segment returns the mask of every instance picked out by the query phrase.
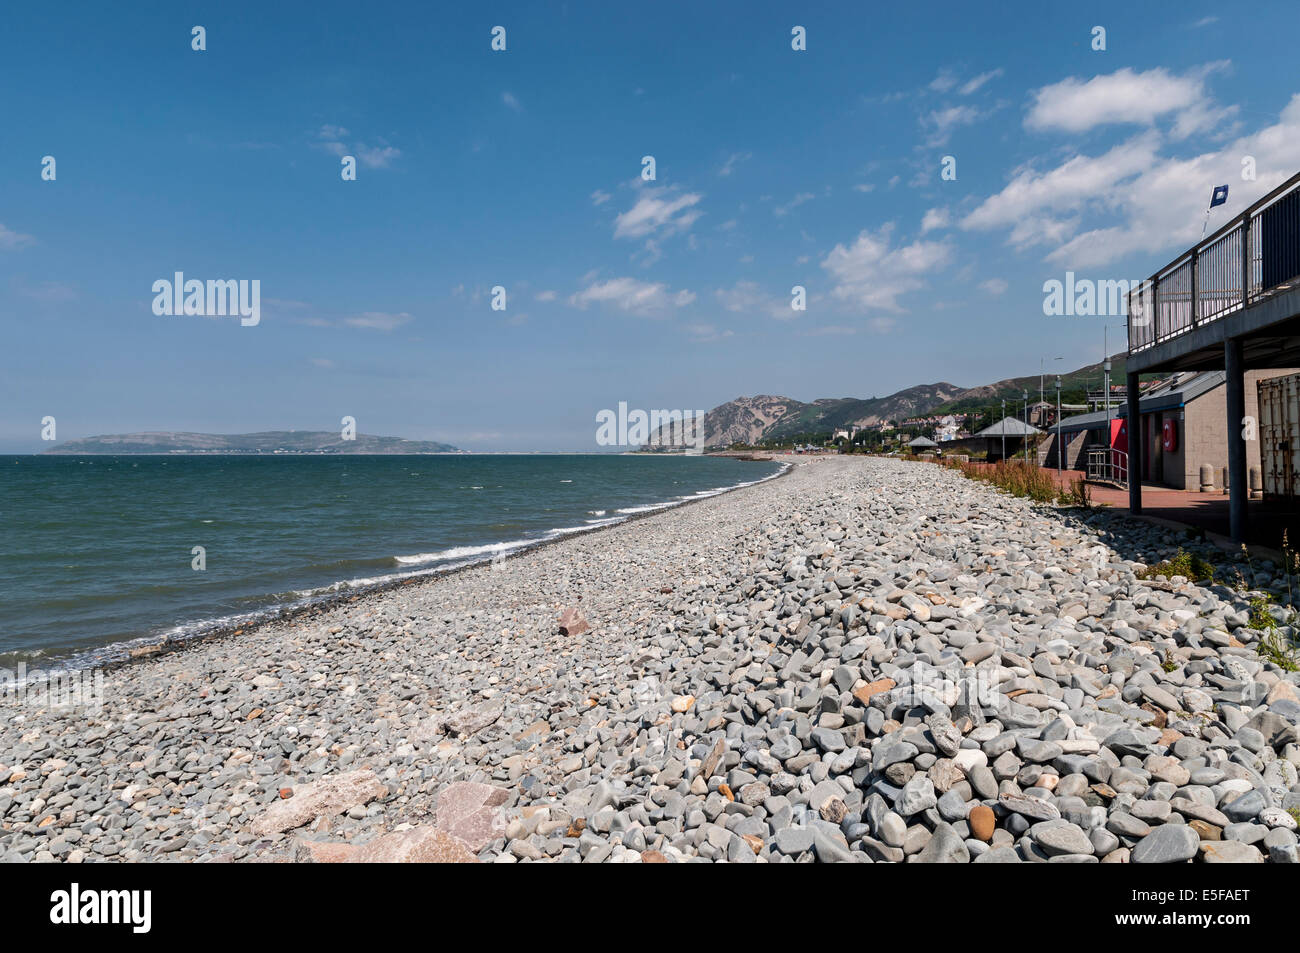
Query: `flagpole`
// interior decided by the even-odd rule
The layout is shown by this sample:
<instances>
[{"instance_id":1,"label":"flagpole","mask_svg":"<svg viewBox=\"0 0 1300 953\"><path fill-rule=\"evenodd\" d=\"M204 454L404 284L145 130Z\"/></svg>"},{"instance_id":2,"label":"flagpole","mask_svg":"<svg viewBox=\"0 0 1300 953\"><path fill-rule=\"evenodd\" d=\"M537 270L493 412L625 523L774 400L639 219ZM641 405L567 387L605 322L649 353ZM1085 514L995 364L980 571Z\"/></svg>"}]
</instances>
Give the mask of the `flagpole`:
<instances>
[{"instance_id":1,"label":"flagpole","mask_svg":"<svg viewBox=\"0 0 1300 953\"><path fill-rule=\"evenodd\" d=\"M1212 207L1212 205L1207 207L1201 238L1203 241L1208 227L1208 221Z\"/></svg>"}]
</instances>

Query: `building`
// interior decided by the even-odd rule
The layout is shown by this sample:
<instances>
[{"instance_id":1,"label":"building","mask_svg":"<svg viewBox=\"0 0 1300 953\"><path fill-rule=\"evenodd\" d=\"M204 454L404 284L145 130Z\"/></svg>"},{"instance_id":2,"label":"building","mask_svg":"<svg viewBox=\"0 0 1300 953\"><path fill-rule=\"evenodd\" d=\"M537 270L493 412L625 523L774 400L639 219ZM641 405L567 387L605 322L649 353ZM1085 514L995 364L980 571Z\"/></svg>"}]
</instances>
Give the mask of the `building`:
<instances>
[{"instance_id":1,"label":"building","mask_svg":"<svg viewBox=\"0 0 1300 953\"><path fill-rule=\"evenodd\" d=\"M1043 433L1039 429L1026 424L1016 417L1004 417L1003 419L967 438L962 442L973 450L976 444L982 441L987 461L1002 460L1004 448L1007 458L1014 456L1023 448L1031 444L1032 438Z\"/></svg>"},{"instance_id":2,"label":"building","mask_svg":"<svg viewBox=\"0 0 1300 953\"><path fill-rule=\"evenodd\" d=\"M1147 388L1140 397L1141 449L1137 466L1141 482L1188 490L1224 489L1228 464L1227 375L1221 371L1179 372ZM1112 407L1109 418L1104 410L1067 417L1059 425L1059 441L1064 450L1063 466L1068 469L1085 469L1087 450L1110 448L1132 458L1131 433L1127 425L1128 405ZM1257 420L1257 381L1291 373L1291 369L1271 369L1245 372L1245 415ZM1052 426L1044 460L1046 467L1058 466L1058 427ZM1247 441L1247 470L1261 466L1259 442ZM1202 467L1209 466L1210 482L1202 483ZM1241 422L1231 436L1240 439Z\"/></svg>"}]
</instances>

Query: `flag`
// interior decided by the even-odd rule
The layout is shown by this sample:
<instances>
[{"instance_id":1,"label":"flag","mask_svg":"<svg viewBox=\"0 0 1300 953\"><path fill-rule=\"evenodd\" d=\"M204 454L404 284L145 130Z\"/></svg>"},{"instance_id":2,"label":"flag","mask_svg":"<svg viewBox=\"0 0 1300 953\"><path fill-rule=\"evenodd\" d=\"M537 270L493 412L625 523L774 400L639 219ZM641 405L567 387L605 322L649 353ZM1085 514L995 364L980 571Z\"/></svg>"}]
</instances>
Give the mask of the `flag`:
<instances>
[{"instance_id":1,"label":"flag","mask_svg":"<svg viewBox=\"0 0 1300 953\"><path fill-rule=\"evenodd\" d=\"M1209 207L1212 208L1226 203L1228 197L1229 185L1223 185L1214 188L1212 192L1211 202Z\"/></svg>"}]
</instances>

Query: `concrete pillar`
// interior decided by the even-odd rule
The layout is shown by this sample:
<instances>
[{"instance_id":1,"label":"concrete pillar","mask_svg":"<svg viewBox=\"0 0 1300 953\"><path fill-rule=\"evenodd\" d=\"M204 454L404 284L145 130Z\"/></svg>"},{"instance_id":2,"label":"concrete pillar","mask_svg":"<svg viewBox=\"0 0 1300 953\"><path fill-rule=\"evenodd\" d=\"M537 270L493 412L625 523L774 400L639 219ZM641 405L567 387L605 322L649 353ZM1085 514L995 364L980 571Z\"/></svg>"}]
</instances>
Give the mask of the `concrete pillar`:
<instances>
[{"instance_id":1,"label":"concrete pillar","mask_svg":"<svg viewBox=\"0 0 1300 953\"><path fill-rule=\"evenodd\" d=\"M1212 465L1208 464L1202 464L1199 469L1199 486L1200 492L1207 493L1213 492L1214 488L1214 469Z\"/></svg>"},{"instance_id":2,"label":"concrete pillar","mask_svg":"<svg viewBox=\"0 0 1300 953\"><path fill-rule=\"evenodd\" d=\"M1245 415L1244 373L1241 340L1230 338L1225 342L1226 402L1228 457L1229 520L1231 539L1238 541L1244 540L1248 522L1247 503L1249 491L1246 445L1242 437L1243 419Z\"/></svg>"},{"instance_id":3,"label":"concrete pillar","mask_svg":"<svg viewBox=\"0 0 1300 953\"><path fill-rule=\"evenodd\" d=\"M1142 435L1139 387L1139 374L1130 371L1126 374L1127 390L1127 425L1129 450L1128 454L1129 464L1129 506L1131 514L1136 515L1142 513L1141 487L1143 467L1142 454Z\"/></svg>"}]
</instances>

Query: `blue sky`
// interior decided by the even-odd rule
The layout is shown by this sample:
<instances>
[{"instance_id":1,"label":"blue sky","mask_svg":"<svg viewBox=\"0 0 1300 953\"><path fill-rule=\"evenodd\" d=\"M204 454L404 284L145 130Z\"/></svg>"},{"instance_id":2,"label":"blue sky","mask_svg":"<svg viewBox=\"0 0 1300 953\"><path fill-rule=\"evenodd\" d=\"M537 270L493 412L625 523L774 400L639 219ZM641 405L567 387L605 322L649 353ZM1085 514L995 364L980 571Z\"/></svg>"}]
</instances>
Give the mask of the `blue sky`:
<instances>
[{"instance_id":1,"label":"blue sky","mask_svg":"<svg viewBox=\"0 0 1300 953\"><path fill-rule=\"evenodd\" d=\"M1103 327L1123 317L1044 317L1042 282L1071 272L1095 278L1142 278L1198 237L1211 187L1229 182L1231 199L1211 217L1211 229L1300 168L1300 79L1294 64L1295 2L1251 3L1248 15L1221 3L816 4L746 3L293 4L185 3L10 5L0 37L0 334L0 451L41 450L40 418L55 416L59 438L142 430L335 429L350 414L363 432L443 440L470 449L595 449L595 413L607 407L706 409L739 395L872 396L939 379L970 386L1036 370L1042 356L1072 367L1100 359ZM243 328L237 318L154 315L152 283L179 270L189 278L260 280L261 324ZM340 179L340 155L357 157L357 181ZM807 288L807 311L790 309L792 286ZM491 287L507 288L507 310L490 309ZM493 26L506 27L507 51L490 50ZM807 28L807 51L790 49L794 25ZM206 27L206 51L191 50L192 26ZM656 157L656 181L641 180L643 155ZM956 180L940 180L943 156L956 158ZM55 156L57 179L41 180L43 156ZM1091 49L1096 25L1106 28L1106 51ZM1255 180L1241 178L1244 157L1254 159Z\"/></svg>"}]
</instances>

